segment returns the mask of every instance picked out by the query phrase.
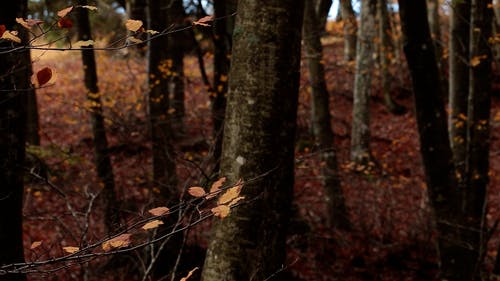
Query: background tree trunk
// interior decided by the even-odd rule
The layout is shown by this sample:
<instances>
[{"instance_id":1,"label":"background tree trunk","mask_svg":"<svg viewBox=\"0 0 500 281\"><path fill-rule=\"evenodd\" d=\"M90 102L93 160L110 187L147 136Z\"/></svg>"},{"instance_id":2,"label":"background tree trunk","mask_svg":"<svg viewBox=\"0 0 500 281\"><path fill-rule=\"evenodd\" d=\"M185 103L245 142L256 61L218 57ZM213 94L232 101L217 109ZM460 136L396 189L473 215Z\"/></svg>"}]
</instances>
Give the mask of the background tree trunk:
<instances>
[{"instance_id":1,"label":"background tree trunk","mask_svg":"<svg viewBox=\"0 0 500 281\"><path fill-rule=\"evenodd\" d=\"M374 45L374 41L376 34L375 22L376 12L377 0L369 0L361 2L361 24L358 39L356 63L356 69L354 87L353 116L351 138L351 160L359 164L365 165L371 160L370 143L370 115L369 104L371 89L371 83L372 71L374 64L374 60L373 55L375 50Z\"/></svg>"},{"instance_id":2,"label":"background tree trunk","mask_svg":"<svg viewBox=\"0 0 500 281\"><path fill-rule=\"evenodd\" d=\"M427 15L430 28L431 36L434 42L439 72L439 77L441 84L443 94L447 92L448 86L448 82L445 73L445 69L446 61L443 56L443 42L442 38L441 25L439 13L440 5L439 0L427 0L428 13ZM458 1L453 1L452 4L455 2L461 2L462 0ZM445 96L442 97L445 98Z\"/></svg>"},{"instance_id":3,"label":"background tree trunk","mask_svg":"<svg viewBox=\"0 0 500 281\"><path fill-rule=\"evenodd\" d=\"M293 191L294 171L294 142L298 96L301 28L302 24L303 1L289 0L276 1L252 0L243 0L238 2L238 12L234 31L233 50L230 74L228 103L225 122L221 174L227 177L229 182L235 182L240 178L247 180L270 173L255 181L250 181L245 184L242 192L249 202L234 209L228 217L215 223L202 275L202 281L225 281L264 280L282 267L285 256L285 233Z\"/></svg>"},{"instance_id":4,"label":"background tree trunk","mask_svg":"<svg viewBox=\"0 0 500 281\"><path fill-rule=\"evenodd\" d=\"M0 196L1 200L0 207L0 265L24 262L22 226L23 176L25 149L26 111L26 95L22 92L17 91L13 89L26 89L31 87L30 78L24 70L28 67L23 59L24 53L13 52L0 54L0 165ZM27 13L27 0L22 0L4 2L0 11L0 22L9 30L14 30L16 25L15 18L20 17L25 18ZM24 275L8 274L0 276L0 281L21 281L26 279ZM5 40L0 40L0 47L4 50L10 47L14 47L13 42Z\"/></svg>"},{"instance_id":5,"label":"background tree trunk","mask_svg":"<svg viewBox=\"0 0 500 281\"><path fill-rule=\"evenodd\" d=\"M340 0L340 11L344 25L343 30L344 28L344 57L345 61L351 61L356 58L357 38L358 34L357 27L357 23L356 16L352 7L351 0Z\"/></svg>"},{"instance_id":6,"label":"background tree trunk","mask_svg":"<svg viewBox=\"0 0 500 281\"><path fill-rule=\"evenodd\" d=\"M322 179L325 190L325 200L327 204L329 225L341 229L349 229L350 225L340 180L336 152L334 145L334 135L331 126L331 119L329 103L329 95L326 84L324 67L321 62L323 58L323 49L321 43L321 33L324 29L314 8L316 1L309 0L305 2L303 32L303 38L309 73L309 78L312 88L312 123L316 146L321 156L321 162L326 164L322 168Z\"/></svg>"},{"instance_id":7,"label":"background tree trunk","mask_svg":"<svg viewBox=\"0 0 500 281\"><path fill-rule=\"evenodd\" d=\"M333 2L332 0L320 0L314 2L316 3L314 8L316 13L317 13L318 17L317 22L318 20L318 24L322 27L321 31L324 32L325 27L328 20L328 16Z\"/></svg>"},{"instance_id":8,"label":"background tree trunk","mask_svg":"<svg viewBox=\"0 0 500 281\"><path fill-rule=\"evenodd\" d=\"M102 195L105 206L105 223L109 232L119 226L119 210L117 204L116 193L114 187L114 176L110 157L108 151L108 145L105 128L101 97L98 87L97 72L93 47L82 47L82 59L84 71L84 76L85 86L88 92L87 98L91 105L91 120L94 142L94 160L96 165L98 178L103 186ZM78 30L78 39L84 41L92 39L91 32L87 9L81 8L77 10ZM77 0L78 5L87 5L87 0Z\"/></svg>"}]
</instances>

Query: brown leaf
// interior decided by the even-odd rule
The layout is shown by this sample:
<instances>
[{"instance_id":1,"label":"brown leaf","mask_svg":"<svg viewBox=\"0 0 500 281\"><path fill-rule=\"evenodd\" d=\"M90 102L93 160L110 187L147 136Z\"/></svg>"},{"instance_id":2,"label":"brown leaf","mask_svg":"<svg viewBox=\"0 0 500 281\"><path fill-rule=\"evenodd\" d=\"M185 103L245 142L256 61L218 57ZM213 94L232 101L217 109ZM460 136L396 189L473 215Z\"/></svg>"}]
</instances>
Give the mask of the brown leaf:
<instances>
[{"instance_id":1,"label":"brown leaf","mask_svg":"<svg viewBox=\"0 0 500 281\"><path fill-rule=\"evenodd\" d=\"M241 200L242 200L246 197L242 196L240 196L238 197L233 199L233 200L227 205L231 207L235 205Z\"/></svg>"},{"instance_id":2,"label":"brown leaf","mask_svg":"<svg viewBox=\"0 0 500 281\"><path fill-rule=\"evenodd\" d=\"M63 250L66 252L71 254L77 252L79 249L79 247L67 246L68 247L63 247Z\"/></svg>"},{"instance_id":3,"label":"brown leaf","mask_svg":"<svg viewBox=\"0 0 500 281\"><path fill-rule=\"evenodd\" d=\"M143 22L140 20L136 20L128 19L125 24L126 28L131 31L136 32L143 26Z\"/></svg>"},{"instance_id":4,"label":"brown leaf","mask_svg":"<svg viewBox=\"0 0 500 281\"><path fill-rule=\"evenodd\" d=\"M42 244L42 241L35 241L31 244L30 249L32 250L38 247Z\"/></svg>"},{"instance_id":5,"label":"brown leaf","mask_svg":"<svg viewBox=\"0 0 500 281\"><path fill-rule=\"evenodd\" d=\"M31 27L31 25L30 27L27 21L26 21L22 18L16 18L16 22L20 24L27 29L30 29Z\"/></svg>"},{"instance_id":6,"label":"brown leaf","mask_svg":"<svg viewBox=\"0 0 500 281\"><path fill-rule=\"evenodd\" d=\"M187 281L187 279L191 277L194 272L200 268L196 267L190 271L189 272L186 276L180 279L180 281Z\"/></svg>"},{"instance_id":7,"label":"brown leaf","mask_svg":"<svg viewBox=\"0 0 500 281\"><path fill-rule=\"evenodd\" d=\"M167 215L169 212L169 208L165 207L159 207L155 208L148 210L149 213L155 216L160 216Z\"/></svg>"},{"instance_id":8,"label":"brown leaf","mask_svg":"<svg viewBox=\"0 0 500 281\"><path fill-rule=\"evenodd\" d=\"M21 39L17 36L18 34L18 32L17 31L13 31L5 30L2 35L1 38L2 39L4 39L12 41L17 43L21 43Z\"/></svg>"},{"instance_id":9,"label":"brown leaf","mask_svg":"<svg viewBox=\"0 0 500 281\"><path fill-rule=\"evenodd\" d=\"M57 15L62 18L63 18L69 13L73 10L73 6L69 6L71 7L68 7L57 12Z\"/></svg>"},{"instance_id":10,"label":"brown leaf","mask_svg":"<svg viewBox=\"0 0 500 281\"><path fill-rule=\"evenodd\" d=\"M213 16L209 16L211 15L198 19L198 20L193 22L193 25L210 26L210 25L206 23L209 22L213 21Z\"/></svg>"},{"instance_id":11,"label":"brown leaf","mask_svg":"<svg viewBox=\"0 0 500 281\"><path fill-rule=\"evenodd\" d=\"M6 30L6 26L2 24L1 26L0 24L0 36L1 38Z\"/></svg>"},{"instance_id":12,"label":"brown leaf","mask_svg":"<svg viewBox=\"0 0 500 281\"><path fill-rule=\"evenodd\" d=\"M206 192L205 191L202 187L190 187L188 190L188 192L191 196L199 198L205 196Z\"/></svg>"},{"instance_id":13,"label":"brown leaf","mask_svg":"<svg viewBox=\"0 0 500 281\"><path fill-rule=\"evenodd\" d=\"M73 23L71 19L67 18L61 18L57 23L58 27L61 28L68 28L68 29L72 27L73 25Z\"/></svg>"},{"instance_id":14,"label":"brown leaf","mask_svg":"<svg viewBox=\"0 0 500 281\"><path fill-rule=\"evenodd\" d=\"M90 10L96 11L98 8L95 6L87 5L82 6L80 7L83 8Z\"/></svg>"},{"instance_id":15,"label":"brown leaf","mask_svg":"<svg viewBox=\"0 0 500 281\"><path fill-rule=\"evenodd\" d=\"M230 211L230 207L226 205L220 205L216 207L211 209L211 211L214 215L215 216L222 218L224 218L228 216Z\"/></svg>"},{"instance_id":16,"label":"brown leaf","mask_svg":"<svg viewBox=\"0 0 500 281\"><path fill-rule=\"evenodd\" d=\"M102 249L107 252L113 249L128 247L130 245L131 241L130 236L131 238L131 234L122 234L110 240L109 240L102 243Z\"/></svg>"},{"instance_id":17,"label":"brown leaf","mask_svg":"<svg viewBox=\"0 0 500 281\"><path fill-rule=\"evenodd\" d=\"M146 230L150 229L154 229L158 227L158 226L163 224L163 222L159 220L154 220L152 221L151 221L145 224L142 228L142 229Z\"/></svg>"},{"instance_id":18,"label":"brown leaf","mask_svg":"<svg viewBox=\"0 0 500 281\"><path fill-rule=\"evenodd\" d=\"M219 199L218 202L219 205L224 204L226 204L230 202L234 199L238 197L239 197L239 195L243 186L243 182L242 179L239 179L237 183L232 187L228 189L227 190Z\"/></svg>"},{"instance_id":19,"label":"brown leaf","mask_svg":"<svg viewBox=\"0 0 500 281\"><path fill-rule=\"evenodd\" d=\"M52 69L48 67L45 67L37 72L36 75L37 80L36 82L37 86L42 86L49 82L51 80L52 76Z\"/></svg>"},{"instance_id":20,"label":"brown leaf","mask_svg":"<svg viewBox=\"0 0 500 281\"><path fill-rule=\"evenodd\" d=\"M207 195L206 199L210 199L216 196L218 190L219 192L220 188L226 180L226 177L221 177L221 178L214 182L211 187L210 190L210 195Z\"/></svg>"}]
</instances>

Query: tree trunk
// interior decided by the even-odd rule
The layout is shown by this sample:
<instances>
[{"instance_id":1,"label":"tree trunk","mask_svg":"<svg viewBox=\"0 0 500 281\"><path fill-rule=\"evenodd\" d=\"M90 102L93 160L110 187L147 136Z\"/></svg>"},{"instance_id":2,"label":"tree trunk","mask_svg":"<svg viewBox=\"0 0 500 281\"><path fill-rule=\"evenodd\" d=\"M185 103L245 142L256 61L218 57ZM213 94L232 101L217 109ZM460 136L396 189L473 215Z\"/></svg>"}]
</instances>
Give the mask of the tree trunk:
<instances>
[{"instance_id":1,"label":"tree trunk","mask_svg":"<svg viewBox=\"0 0 500 281\"><path fill-rule=\"evenodd\" d=\"M97 71L96 67L94 51L92 46L87 47L82 47L82 59L84 71L84 76L85 86L87 90L87 100L90 102L91 120L94 142L94 159L97 170L98 177L103 187L101 196L104 200L105 208L105 223L110 233L120 225L119 213L114 185L114 176L110 157L108 151L108 145L105 128L101 97L98 87ZM78 31L78 39L84 41L91 40L91 30L88 15L88 10L83 8L77 9ZM87 5L87 0L77 0L78 5Z\"/></svg>"},{"instance_id":2,"label":"tree trunk","mask_svg":"<svg viewBox=\"0 0 500 281\"><path fill-rule=\"evenodd\" d=\"M323 58L323 51L320 38L321 31L324 31L324 26L318 21L318 17L314 8L314 1L306 1L304 12L303 37L309 73L309 78L312 88L312 120L316 146L319 151L321 158L321 162L326 164L322 168L322 179L325 190L325 199L328 211L328 222L330 226L342 229L349 229L350 225L340 180L336 152L334 146L334 135L331 126L331 118L329 104L329 95L326 84L324 67L321 62Z\"/></svg>"},{"instance_id":3,"label":"tree trunk","mask_svg":"<svg viewBox=\"0 0 500 281\"><path fill-rule=\"evenodd\" d=\"M343 27L344 31L344 57L345 61L352 61L356 58L357 38L357 23L356 16L352 7L351 0L340 0L340 12L342 16L342 19L344 23ZM364 0L361 5L364 5Z\"/></svg>"},{"instance_id":4,"label":"tree trunk","mask_svg":"<svg viewBox=\"0 0 500 281\"><path fill-rule=\"evenodd\" d=\"M466 160L467 117L468 103L467 99L469 90L469 57L470 7L470 0L452 2L450 22L449 73L449 102L450 106L449 125L449 132L452 152L456 170L458 184L461 188L465 188L466 182L466 177L465 164Z\"/></svg>"},{"instance_id":5,"label":"tree trunk","mask_svg":"<svg viewBox=\"0 0 500 281\"><path fill-rule=\"evenodd\" d=\"M1 184L0 193L1 202L0 207L0 265L24 262L22 232L23 173L25 150L26 113L26 95L21 91L15 91L15 89L26 89L31 87L30 78L22 69L28 67L23 59L24 53L13 52L0 54L0 93L1 97L0 108L0 180ZM0 22L9 30L14 30L16 25L15 17L25 18L27 10L27 0L22 0L5 2L0 10ZM11 274L0 275L0 281L17 281L26 280L25 275ZM15 43L5 40L0 40L0 47L2 51L12 47L17 47ZM21 43L26 44L26 40Z\"/></svg>"},{"instance_id":6,"label":"tree trunk","mask_svg":"<svg viewBox=\"0 0 500 281\"><path fill-rule=\"evenodd\" d=\"M125 8L129 19L140 20L144 22L148 21L147 20L147 15L146 11L147 7L147 0L126 0L126 3ZM139 54L142 56L144 56L146 52L146 44L142 43L137 45L134 49L137 49Z\"/></svg>"},{"instance_id":7,"label":"tree trunk","mask_svg":"<svg viewBox=\"0 0 500 281\"><path fill-rule=\"evenodd\" d=\"M292 198L294 173L294 142L298 96L300 55L300 47L303 1L289 0L276 1L252 0L241 0L238 4L238 12L234 31L233 50L230 74L228 103L224 128L224 136L221 174L227 177L229 182L235 182L240 178L247 180L258 178L254 181L248 181L241 192L249 203L234 208L229 216L215 223L202 275L203 281L230 281L263 280L275 273L283 266L285 255L285 231L288 223L290 202Z\"/></svg>"},{"instance_id":8,"label":"tree trunk","mask_svg":"<svg viewBox=\"0 0 500 281\"><path fill-rule=\"evenodd\" d=\"M353 115L351 139L351 160L361 165L365 165L371 160L370 143L370 116L369 101L370 99L372 70L374 65L374 59L373 57L375 49L374 42L376 32L375 23L377 0L369 0L361 2L361 24L357 46L356 69L354 87Z\"/></svg>"},{"instance_id":9,"label":"tree trunk","mask_svg":"<svg viewBox=\"0 0 500 281\"><path fill-rule=\"evenodd\" d=\"M212 104L212 116L213 128L214 148L213 157L216 164L214 168L215 173L219 172L221 154L222 150L223 128L225 112L228 77L229 73L232 39L232 35L234 27L234 16L228 16L236 12L237 4L237 0L228 0L224 1L214 1L214 12L216 18L227 17L214 22L214 76L213 91L210 95Z\"/></svg>"},{"instance_id":10,"label":"tree trunk","mask_svg":"<svg viewBox=\"0 0 500 281\"><path fill-rule=\"evenodd\" d=\"M443 43L441 30L441 26L439 12L440 5L438 0L427 0L428 14L427 13L430 28L431 36L434 42L439 72L439 77L442 89L441 93L446 94L448 87L448 82L446 79L445 71L444 67L446 63L443 54ZM453 1L452 4L455 2L462 2L462 0L458 1ZM442 97L445 98L445 96Z\"/></svg>"},{"instance_id":11,"label":"tree trunk","mask_svg":"<svg viewBox=\"0 0 500 281\"><path fill-rule=\"evenodd\" d=\"M161 71L168 67L166 48L168 45L168 40L166 36L162 36L148 42L148 73L149 95L149 114L151 129L153 148L153 176L155 188L159 189L162 197L167 203L175 202L179 197L179 193L177 189L177 180L175 168L175 157L172 144L172 132L168 110L169 106L168 85L168 81ZM169 0L149 0L148 5L148 29L159 31L166 29L166 11L161 9L162 6L168 6Z\"/></svg>"},{"instance_id":12,"label":"tree trunk","mask_svg":"<svg viewBox=\"0 0 500 281\"><path fill-rule=\"evenodd\" d=\"M500 4L499 0L494 0L493 3L494 18L493 21L493 34L495 34L500 33ZM494 57L497 67L500 65L500 44L496 43L493 45L494 51Z\"/></svg>"},{"instance_id":13,"label":"tree trunk","mask_svg":"<svg viewBox=\"0 0 500 281\"><path fill-rule=\"evenodd\" d=\"M325 27L327 22L329 13L333 2L333 0L318 0L320 1L315 1L315 12L317 13L318 17L318 24L322 27L321 32L324 32Z\"/></svg>"}]
</instances>

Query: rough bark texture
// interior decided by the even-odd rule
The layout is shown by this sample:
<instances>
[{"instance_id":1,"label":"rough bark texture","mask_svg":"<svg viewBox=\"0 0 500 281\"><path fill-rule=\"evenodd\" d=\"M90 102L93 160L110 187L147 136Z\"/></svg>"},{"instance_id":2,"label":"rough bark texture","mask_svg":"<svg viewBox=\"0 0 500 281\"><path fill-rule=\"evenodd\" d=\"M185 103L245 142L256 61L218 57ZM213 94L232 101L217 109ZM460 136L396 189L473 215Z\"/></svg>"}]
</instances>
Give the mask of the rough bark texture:
<instances>
[{"instance_id":1,"label":"rough bark texture","mask_svg":"<svg viewBox=\"0 0 500 281\"><path fill-rule=\"evenodd\" d=\"M450 106L449 125L449 132L452 151L456 169L457 178L457 182L462 189L466 184L466 173L465 168L467 128L467 117L468 103L467 101L469 89L469 63L470 11L470 0L464 0L462 1L454 1L451 11L450 23L449 60L449 102Z\"/></svg>"},{"instance_id":2,"label":"rough bark texture","mask_svg":"<svg viewBox=\"0 0 500 281\"><path fill-rule=\"evenodd\" d=\"M446 78L445 71L446 60L444 59L443 52L443 47L444 47L442 38L441 25L439 11L440 7L439 0L427 0L428 13L427 15L430 28L431 36L434 42L439 72L439 77L441 84L442 89L441 93L446 93L448 88L448 82ZM457 2L461 2L462 0L457 1L452 1L451 3ZM442 97L445 98L445 96Z\"/></svg>"},{"instance_id":3,"label":"rough bark texture","mask_svg":"<svg viewBox=\"0 0 500 281\"><path fill-rule=\"evenodd\" d=\"M370 120L369 103L371 90L372 72L374 64L374 51L375 53L374 39L376 35L375 21L377 0L368 0L361 3L361 24L358 39L354 88L353 99L353 116L351 138L351 160L359 164L366 164L371 159L370 144Z\"/></svg>"},{"instance_id":4,"label":"rough bark texture","mask_svg":"<svg viewBox=\"0 0 500 281\"><path fill-rule=\"evenodd\" d=\"M228 77L229 73L232 39L232 35L234 27L234 21L235 17L230 15L236 12L237 4L237 0L227 0L225 1L214 1L214 8L215 18L222 18L214 23L214 73L213 92L211 93L213 130L214 146L213 157L216 164L214 168L215 173L219 172L221 154L222 150L223 128L225 112Z\"/></svg>"},{"instance_id":5,"label":"rough bark texture","mask_svg":"<svg viewBox=\"0 0 500 281\"><path fill-rule=\"evenodd\" d=\"M299 79L300 47L303 1L289 0L277 0L267 1L243 0L238 2L238 12L234 31L233 50L230 74L228 103L224 128L224 137L221 169L222 175L227 176L230 183L240 178L247 180L257 177L257 180L246 182L242 192L249 202L234 209L230 215L222 220L216 220L202 275L203 281L231 281L264 280L282 267L285 255L285 234L293 188L294 168L294 142ZM273 280L280 280L279 273Z\"/></svg>"},{"instance_id":6,"label":"rough bark texture","mask_svg":"<svg viewBox=\"0 0 500 281\"><path fill-rule=\"evenodd\" d=\"M105 208L105 222L109 232L119 226L119 219L116 195L114 187L114 176L110 157L108 151L108 145L105 128L102 107L98 85L97 70L95 60L95 55L92 46L87 47L82 47L82 59L83 65L85 86L87 91L87 98L90 104L91 116L91 120L94 142L94 159L98 177L103 188L101 195L104 200ZM91 32L87 9L77 9L78 31L78 39L84 41L91 40ZM87 0L77 0L78 5L87 5Z\"/></svg>"},{"instance_id":7,"label":"rough bark texture","mask_svg":"<svg viewBox=\"0 0 500 281\"><path fill-rule=\"evenodd\" d=\"M153 169L154 187L160 189L161 195L166 202L174 202L178 200L177 179L175 171L175 157L172 144L172 131L170 123L170 117L168 113L169 104L168 87L168 81L163 73L168 66L166 48L168 41L166 36L162 36L148 42L148 74L149 96L149 114L153 146ZM148 0L148 29L157 30L164 30L166 27L166 11L159 8L168 6L168 0Z\"/></svg>"},{"instance_id":8,"label":"rough bark texture","mask_svg":"<svg viewBox=\"0 0 500 281\"><path fill-rule=\"evenodd\" d=\"M340 0L340 13L342 17L344 24L344 59L347 61L351 61L356 58L357 38L357 23L356 16L352 7L351 0Z\"/></svg>"},{"instance_id":9,"label":"rough bark texture","mask_svg":"<svg viewBox=\"0 0 500 281\"><path fill-rule=\"evenodd\" d=\"M37 100L35 88L28 83L27 87L23 89L26 91L27 98L26 111L27 113L26 142L31 145L40 145L39 122L39 117ZM26 73L26 77L31 77L33 73L32 67L31 52L28 50L22 51L23 69ZM24 28L19 31L20 33L20 37L23 42L28 42L30 37L28 31Z\"/></svg>"},{"instance_id":10,"label":"rough bark texture","mask_svg":"<svg viewBox=\"0 0 500 281\"><path fill-rule=\"evenodd\" d=\"M0 265L24 262L22 234L22 210L23 188L23 167L25 152L26 109L26 96L23 91L15 91L15 89L25 89L31 86L30 81L23 69L27 67L22 59L22 53L0 53L0 181L1 185L0 192ZM4 2L0 11L0 23L4 25L7 30L14 30L16 17L26 17L27 1L23 0ZM6 274L8 275L0 275L0 281L18 281L25 280L25 275ZM2 40L0 44L0 51L5 51L16 45L10 41Z\"/></svg>"},{"instance_id":11,"label":"rough bark texture","mask_svg":"<svg viewBox=\"0 0 500 281\"><path fill-rule=\"evenodd\" d=\"M312 123L316 146L320 153L321 161L325 163L322 167L322 179L325 190L325 198L328 208L328 220L330 226L343 229L349 229L350 224L340 180L336 152L334 145L334 135L331 126L331 118L329 104L329 95L326 84L324 67L322 63L323 52L320 35L324 30L324 26L318 21L318 17L314 8L315 1L306 1L304 12L303 37L309 73L309 78L312 88Z\"/></svg>"}]
</instances>

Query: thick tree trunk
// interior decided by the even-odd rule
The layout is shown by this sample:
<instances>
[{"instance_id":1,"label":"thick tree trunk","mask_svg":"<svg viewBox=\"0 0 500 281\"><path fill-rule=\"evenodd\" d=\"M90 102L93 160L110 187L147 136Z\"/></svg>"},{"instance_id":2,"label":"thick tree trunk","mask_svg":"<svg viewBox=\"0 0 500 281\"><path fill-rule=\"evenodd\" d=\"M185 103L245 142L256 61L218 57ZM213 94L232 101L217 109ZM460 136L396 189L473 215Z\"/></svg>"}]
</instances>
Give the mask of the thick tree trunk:
<instances>
[{"instance_id":1,"label":"thick tree trunk","mask_svg":"<svg viewBox=\"0 0 500 281\"><path fill-rule=\"evenodd\" d=\"M470 7L470 0L456 1L452 3L450 22L449 73L449 102L450 106L449 125L449 131L451 146L457 174L457 183L461 188L465 188L466 182L466 173L465 169L466 165L466 156L467 120L469 84L469 57Z\"/></svg>"},{"instance_id":2,"label":"thick tree trunk","mask_svg":"<svg viewBox=\"0 0 500 281\"><path fill-rule=\"evenodd\" d=\"M445 71L446 60L444 59L443 52L443 47L444 47L442 38L441 25L440 19L439 12L440 7L439 0L427 0L428 13L427 15L430 28L431 36L434 42L439 72L439 77L442 89L441 93L446 94L448 87L448 82L446 78ZM455 2L461 2L462 0L458 1L453 1L452 4ZM445 98L445 96L442 97Z\"/></svg>"},{"instance_id":3,"label":"thick tree trunk","mask_svg":"<svg viewBox=\"0 0 500 281\"><path fill-rule=\"evenodd\" d=\"M318 17L318 24L322 27L322 31L323 33L327 22L329 13L333 2L333 0L318 0L320 1L315 1L315 12L317 13Z\"/></svg>"},{"instance_id":4,"label":"thick tree trunk","mask_svg":"<svg viewBox=\"0 0 500 281\"><path fill-rule=\"evenodd\" d=\"M374 41L376 34L375 21L377 0L368 0L361 3L361 24L358 39L354 88L353 116L351 138L351 160L359 164L364 165L368 163L371 159L370 144L370 115L369 104L371 89L372 75L372 71L374 64L374 60L373 56L375 51Z\"/></svg>"},{"instance_id":5,"label":"thick tree trunk","mask_svg":"<svg viewBox=\"0 0 500 281\"><path fill-rule=\"evenodd\" d=\"M315 1L305 1L303 32L303 37L309 73L309 78L312 88L312 120L316 146L321 156L321 162L326 164L322 168L322 178L325 191L325 200L327 204L329 225L341 229L349 229L350 225L340 180L336 152L334 146L334 135L331 126L331 118L329 106L329 95L326 84L324 67L322 63L323 51L320 38L321 31L324 31L324 26L318 21L318 17L314 8Z\"/></svg>"},{"instance_id":6,"label":"thick tree trunk","mask_svg":"<svg viewBox=\"0 0 500 281\"><path fill-rule=\"evenodd\" d=\"M167 60L166 47L168 43L167 37L162 36L148 42L148 73L149 95L149 114L151 129L153 148L153 169L154 187L160 189L161 196L168 202L175 202L179 197L179 193L177 189L177 180L175 168L175 156L172 144L172 132L168 110L169 106L168 85L168 81L162 72L168 64ZM162 6L167 7L169 0L148 0L148 29L157 30L164 30L166 27L166 11L161 9Z\"/></svg>"},{"instance_id":7,"label":"thick tree trunk","mask_svg":"<svg viewBox=\"0 0 500 281\"><path fill-rule=\"evenodd\" d=\"M344 57L345 61L351 61L356 58L357 38L357 23L356 16L352 7L351 0L340 0L340 11L344 25L343 30L344 28Z\"/></svg>"},{"instance_id":8,"label":"thick tree trunk","mask_svg":"<svg viewBox=\"0 0 500 281\"><path fill-rule=\"evenodd\" d=\"M213 157L216 164L214 168L215 173L219 173L220 159L222 151L223 127L224 121L228 78L230 66L230 62L232 39L232 35L234 27L234 21L235 17L230 15L236 12L237 6L237 0L228 0L224 1L214 1L214 12L216 18L222 18L214 23L214 74L213 91L210 95L212 104L212 112L213 132L214 144Z\"/></svg>"},{"instance_id":9,"label":"thick tree trunk","mask_svg":"<svg viewBox=\"0 0 500 281\"><path fill-rule=\"evenodd\" d=\"M12 52L0 54L0 181L1 185L0 190L0 265L24 262L22 232L23 170L25 151L26 111L26 96L23 91L15 91L15 89L25 89L31 87L30 78L23 69L28 67L23 59L23 53ZM4 2L0 11L0 22L9 30L16 29L15 17L26 17L27 1L23 0ZM0 281L21 281L26 279L24 275L7 274L0 276ZM12 41L1 40L0 45L2 51L14 46Z\"/></svg>"},{"instance_id":10,"label":"thick tree trunk","mask_svg":"<svg viewBox=\"0 0 500 281\"><path fill-rule=\"evenodd\" d=\"M228 217L215 223L202 275L203 281L230 281L263 280L275 273L283 266L285 255L285 234L293 188L294 168L294 142L298 96L301 30L303 1L289 0L276 1L252 0L243 0L238 2L238 12L234 31L233 50L230 74L228 103L224 128L224 137L221 174L227 177L229 182L235 182L240 178L247 180L260 177L257 181L248 181L243 188L242 192L249 202L234 209Z\"/></svg>"},{"instance_id":11,"label":"thick tree trunk","mask_svg":"<svg viewBox=\"0 0 500 281\"><path fill-rule=\"evenodd\" d=\"M102 105L98 85L97 72L93 47L82 47L82 59L83 65L85 86L87 91L87 98L90 103L91 116L91 120L94 142L94 159L97 170L97 174L100 181L103 186L102 195L101 195L104 200L105 208L105 222L109 233L119 226L119 213L116 196L113 171L110 157L108 151L108 144L106 135ZM78 39L84 41L91 40L91 32L87 9L82 8L77 10L78 30ZM87 0L77 0L78 5L87 5Z\"/></svg>"}]
</instances>

